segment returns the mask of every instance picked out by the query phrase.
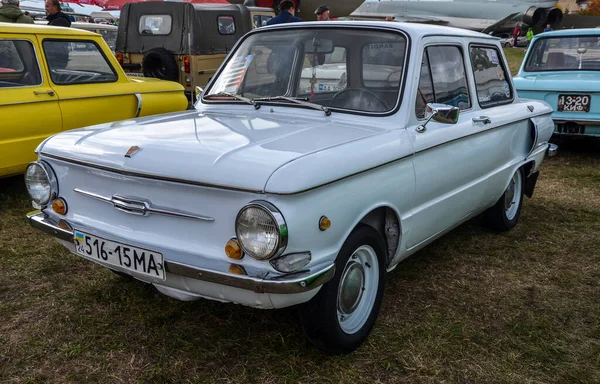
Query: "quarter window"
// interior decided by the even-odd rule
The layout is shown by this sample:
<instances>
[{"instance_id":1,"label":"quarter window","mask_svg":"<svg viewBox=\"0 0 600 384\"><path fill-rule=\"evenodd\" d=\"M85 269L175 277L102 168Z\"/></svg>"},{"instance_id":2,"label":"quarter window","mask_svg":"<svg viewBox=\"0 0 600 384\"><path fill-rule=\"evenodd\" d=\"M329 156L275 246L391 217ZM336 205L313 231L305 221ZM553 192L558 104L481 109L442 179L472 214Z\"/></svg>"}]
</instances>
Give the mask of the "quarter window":
<instances>
[{"instance_id":1,"label":"quarter window","mask_svg":"<svg viewBox=\"0 0 600 384\"><path fill-rule=\"evenodd\" d=\"M172 25L172 17L169 15L141 15L139 23L139 33L143 35L167 35L171 33Z\"/></svg>"},{"instance_id":2,"label":"quarter window","mask_svg":"<svg viewBox=\"0 0 600 384\"><path fill-rule=\"evenodd\" d=\"M235 34L236 30L235 25L235 21L233 16L219 16L218 19L218 25L219 33L222 35L231 35Z\"/></svg>"},{"instance_id":3,"label":"quarter window","mask_svg":"<svg viewBox=\"0 0 600 384\"><path fill-rule=\"evenodd\" d=\"M511 88L508 81L509 77L501 61L501 56L499 52L496 48L488 47L471 47L470 50L471 61L476 87L478 102L482 108L490 107L494 105L512 100L513 97Z\"/></svg>"},{"instance_id":4,"label":"quarter window","mask_svg":"<svg viewBox=\"0 0 600 384\"><path fill-rule=\"evenodd\" d=\"M455 106L462 110L471 108L471 103L468 90L464 61L461 49L455 46L430 46L425 49L424 56L421 67L421 74L416 99L416 105L415 110L417 117L423 118L425 114L425 107L426 103L432 102Z\"/></svg>"},{"instance_id":5,"label":"quarter window","mask_svg":"<svg viewBox=\"0 0 600 384\"><path fill-rule=\"evenodd\" d=\"M30 41L22 40L18 40L0 39L0 88L8 88L41 85L42 81L38 63L34 48Z\"/></svg>"},{"instance_id":6,"label":"quarter window","mask_svg":"<svg viewBox=\"0 0 600 384\"><path fill-rule=\"evenodd\" d=\"M94 83L104 83L117 81L118 77L99 47L94 42L90 41L47 40L43 42L43 48L48 64L52 81L56 84L64 85Z\"/></svg>"}]
</instances>

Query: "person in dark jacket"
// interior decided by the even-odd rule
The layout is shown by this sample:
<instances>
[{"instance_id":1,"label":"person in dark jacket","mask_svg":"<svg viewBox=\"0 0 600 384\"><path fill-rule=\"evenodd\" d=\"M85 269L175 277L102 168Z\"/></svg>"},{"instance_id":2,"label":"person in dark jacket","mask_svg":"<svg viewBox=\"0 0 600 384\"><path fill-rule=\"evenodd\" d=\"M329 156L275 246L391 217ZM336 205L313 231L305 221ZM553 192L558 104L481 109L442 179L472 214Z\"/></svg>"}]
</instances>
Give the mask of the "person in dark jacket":
<instances>
[{"instance_id":1,"label":"person in dark jacket","mask_svg":"<svg viewBox=\"0 0 600 384\"><path fill-rule=\"evenodd\" d=\"M56 26L69 27L71 26L71 21L68 15L62 12L60 4L58 0L46 0L45 5L46 12L48 13L47 20L49 21L48 25Z\"/></svg>"},{"instance_id":2,"label":"person in dark jacket","mask_svg":"<svg viewBox=\"0 0 600 384\"><path fill-rule=\"evenodd\" d=\"M32 18L27 16L20 10L19 5L19 0L2 0L1 2L2 6L0 8L0 22L15 23L22 23L33 24L34 22Z\"/></svg>"},{"instance_id":3,"label":"person in dark jacket","mask_svg":"<svg viewBox=\"0 0 600 384\"><path fill-rule=\"evenodd\" d=\"M300 22L304 21L299 17L295 17L295 6L292 0L286 0L281 2L279 7L281 12L275 17L271 19L267 22L267 25L271 25L280 24L291 22Z\"/></svg>"}]
</instances>

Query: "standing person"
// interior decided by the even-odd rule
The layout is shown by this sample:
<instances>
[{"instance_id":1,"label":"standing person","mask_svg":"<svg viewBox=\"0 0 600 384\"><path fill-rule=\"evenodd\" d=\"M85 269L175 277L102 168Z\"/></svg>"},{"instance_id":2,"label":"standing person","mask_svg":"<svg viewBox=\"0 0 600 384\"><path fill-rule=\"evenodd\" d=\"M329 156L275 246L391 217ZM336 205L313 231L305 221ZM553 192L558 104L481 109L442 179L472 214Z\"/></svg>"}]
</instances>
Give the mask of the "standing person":
<instances>
[{"instance_id":1,"label":"standing person","mask_svg":"<svg viewBox=\"0 0 600 384\"><path fill-rule=\"evenodd\" d=\"M285 0L280 3L280 11L278 15L267 22L267 25L272 25L285 23L292 22L300 22L304 21L300 18L295 16L295 6L293 1L289 0ZM46 1L52 1L48 0Z\"/></svg>"},{"instance_id":2,"label":"standing person","mask_svg":"<svg viewBox=\"0 0 600 384\"><path fill-rule=\"evenodd\" d=\"M26 15L20 10L19 5L19 0L2 0L1 2L2 6L0 6L0 22L20 23L33 24L34 22L32 18Z\"/></svg>"},{"instance_id":3,"label":"standing person","mask_svg":"<svg viewBox=\"0 0 600 384\"><path fill-rule=\"evenodd\" d=\"M552 31L551 25L549 24L547 24L545 29L542 31L545 32Z\"/></svg>"},{"instance_id":4,"label":"standing person","mask_svg":"<svg viewBox=\"0 0 600 384\"><path fill-rule=\"evenodd\" d=\"M327 5L320 5L315 11L316 16L317 14L317 20L320 21L330 21L330 11Z\"/></svg>"},{"instance_id":5,"label":"standing person","mask_svg":"<svg viewBox=\"0 0 600 384\"><path fill-rule=\"evenodd\" d=\"M534 35L532 28L533 27L529 27L529 28L526 35L527 39L528 47Z\"/></svg>"},{"instance_id":6,"label":"standing person","mask_svg":"<svg viewBox=\"0 0 600 384\"><path fill-rule=\"evenodd\" d=\"M45 5L46 12L48 13L47 20L49 21L48 25L56 26L69 27L71 26L71 21L68 15L62 12L60 4L58 0L46 0Z\"/></svg>"},{"instance_id":7,"label":"standing person","mask_svg":"<svg viewBox=\"0 0 600 384\"><path fill-rule=\"evenodd\" d=\"M518 37L520 36L521 32L520 26L517 22L513 31L513 47L518 47Z\"/></svg>"}]
</instances>

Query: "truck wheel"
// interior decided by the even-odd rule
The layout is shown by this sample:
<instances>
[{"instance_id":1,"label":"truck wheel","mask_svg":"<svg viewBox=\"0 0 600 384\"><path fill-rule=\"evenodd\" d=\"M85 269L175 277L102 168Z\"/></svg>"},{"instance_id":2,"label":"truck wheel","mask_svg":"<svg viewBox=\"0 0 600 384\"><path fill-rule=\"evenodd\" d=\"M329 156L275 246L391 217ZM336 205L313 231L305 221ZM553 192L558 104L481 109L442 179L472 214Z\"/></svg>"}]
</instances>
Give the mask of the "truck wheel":
<instances>
[{"instance_id":1,"label":"truck wheel","mask_svg":"<svg viewBox=\"0 0 600 384\"><path fill-rule=\"evenodd\" d=\"M507 231L513 228L516 224L520 215L523 200L524 182L523 170L519 167L515 172L503 194L494 206L485 211L484 215L487 225L492 229L499 231Z\"/></svg>"},{"instance_id":2,"label":"truck wheel","mask_svg":"<svg viewBox=\"0 0 600 384\"><path fill-rule=\"evenodd\" d=\"M150 77L162 79L164 80L179 81L179 71L178 66L172 54L164 48L155 48L148 51L144 56L142 63L143 72L145 77Z\"/></svg>"},{"instance_id":3,"label":"truck wheel","mask_svg":"<svg viewBox=\"0 0 600 384\"><path fill-rule=\"evenodd\" d=\"M385 248L383 240L378 232L369 226L360 226L352 232L342 247L335 262L336 271L334 277L320 289L317 295L300 309L300 318L304 332L310 342L319 348L331 353L348 353L354 350L366 339L374 324L381 306L385 282Z\"/></svg>"}]
</instances>

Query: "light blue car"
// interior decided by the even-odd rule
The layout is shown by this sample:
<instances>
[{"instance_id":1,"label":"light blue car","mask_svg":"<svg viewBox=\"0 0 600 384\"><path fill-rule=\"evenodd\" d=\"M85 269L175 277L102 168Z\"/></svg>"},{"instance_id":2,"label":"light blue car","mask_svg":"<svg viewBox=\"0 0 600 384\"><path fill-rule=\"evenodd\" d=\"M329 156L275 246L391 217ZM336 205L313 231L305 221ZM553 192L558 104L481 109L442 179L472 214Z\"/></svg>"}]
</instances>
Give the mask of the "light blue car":
<instances>
[{"instance_id":1,"label":"light blue car","mask_svg":"<svg viewBox=\"0 0 600 384\"><path fill-rule=\"evenodd\" d=\"M558 135L591 136L600 137L600 29L572 29L542 33L534 37L517 75L513 80L520 98L544 100L553 107L554 111L552 115L555 125L554 133Z\"/></svg>"}]
</instances>

